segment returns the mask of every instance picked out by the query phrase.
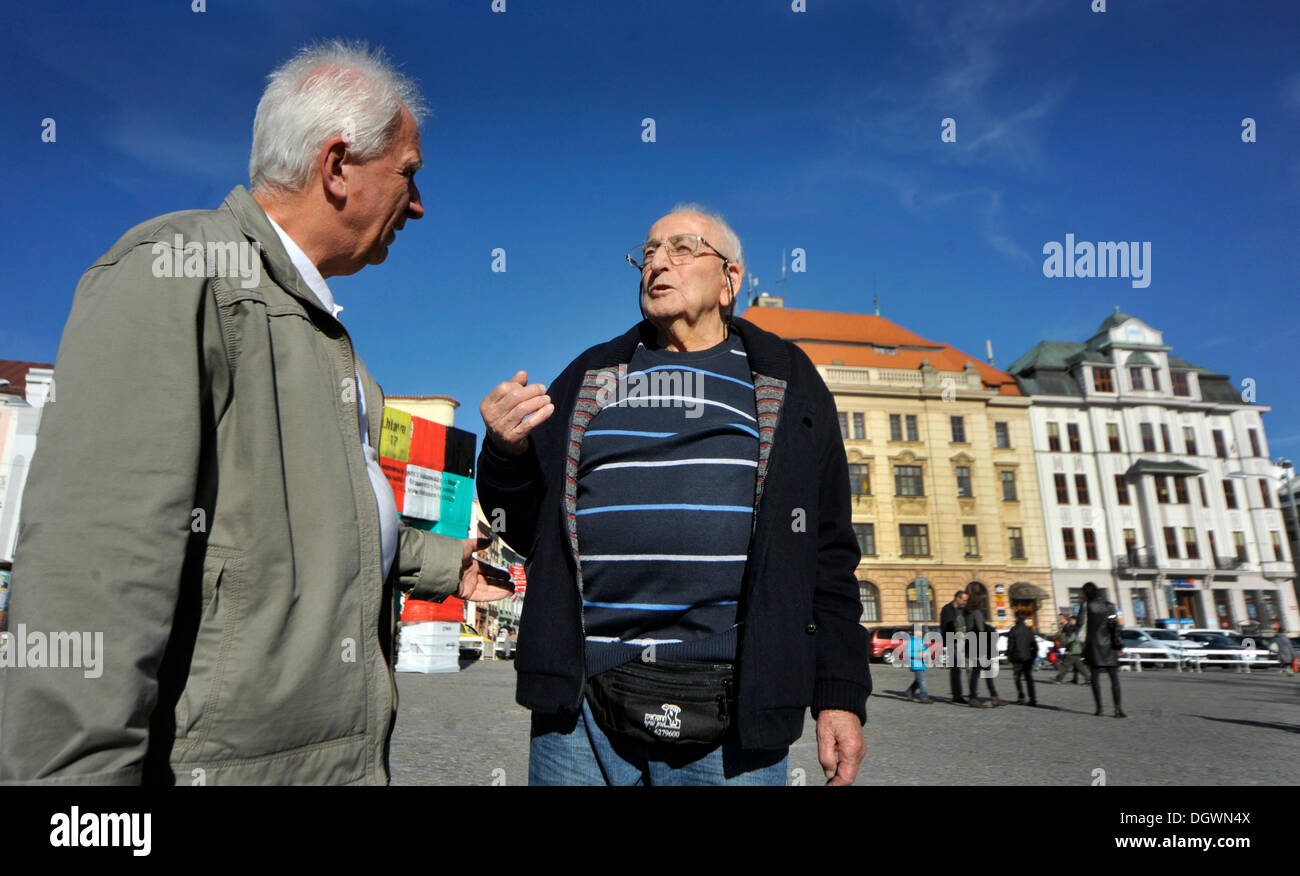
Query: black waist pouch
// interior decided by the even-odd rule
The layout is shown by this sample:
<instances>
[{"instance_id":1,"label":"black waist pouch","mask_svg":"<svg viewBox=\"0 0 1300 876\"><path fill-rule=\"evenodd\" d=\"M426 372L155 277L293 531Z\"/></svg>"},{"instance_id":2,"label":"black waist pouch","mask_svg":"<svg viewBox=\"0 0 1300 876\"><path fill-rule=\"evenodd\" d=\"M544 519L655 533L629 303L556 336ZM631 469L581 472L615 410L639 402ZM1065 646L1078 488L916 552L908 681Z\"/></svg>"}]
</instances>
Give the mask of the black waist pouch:
<instances>
[{"instance_id":1,"label":"black waist pouch","mask_svg":"<svg viewBox=\"0 0 1300 876\"><path fill-rule=\"evenodd\" d=\"M672 746L715 746L722 742L731 724L735 710L735 664L683 661L657 660L652 662L629 662L588 679L586 687L588 701L599 725L609 736L647 748L660 748L666 744Z\"/></svg>"}]
</instances>

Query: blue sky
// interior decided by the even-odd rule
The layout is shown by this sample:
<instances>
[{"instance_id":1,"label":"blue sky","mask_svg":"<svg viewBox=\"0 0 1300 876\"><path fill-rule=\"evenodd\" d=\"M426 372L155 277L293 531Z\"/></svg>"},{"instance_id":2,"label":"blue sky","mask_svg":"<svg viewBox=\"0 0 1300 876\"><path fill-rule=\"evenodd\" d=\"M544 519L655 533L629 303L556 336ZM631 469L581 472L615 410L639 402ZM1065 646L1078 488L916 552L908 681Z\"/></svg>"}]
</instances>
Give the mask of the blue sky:
<instances>
[{"instance_id":1,"label":"blue sky","mask_svg":"<svg viewBox=\"0 0 1300 876\"><path fill-rule=\"evenodd\" d=\"M492 13L490 0L375 3L208 1L202 14L182 0L121 4L47 2L10 6L0 59L6 188L5 277L0 283L0 358L53 361L79 274L133 224L169 210L217 206L231 187L246 183L252 119L266 73L309 40L338 36L382 45L422 85L433 112L422 129L425 168L417 178L428 215L405 230L383 265L329 281L360 354L389 394L451 394L462 402L456 424L482 435L478 401L519 367L547 382L579 351L626 330L638 317L635 273L622 259L657 218L679 201L700 201L724 212L744 241L750 273L793 307L870 313L874 282L884 316L926 337L981 355L988 337L1003 368L1041 339L1084 341L1115 305L1164 331L1175 355L1256 384L1273 455L1300 456L1297 366L1300 258L1300 14L1292 2L1110 0L1099 15L1086 0L808 0L801 14L786 0L738 2L506 0L506 13ZM1137 240L1152 244L1151 284L1137 289L1126 279L1044 278L1042 246L1071 232L1081 241ZM804 248L807 270L776 286L783 249ZM41 119L56 119L57 141L41 142ZM1241 142L1244 117L1256 119L1257 143ZM939 139L945 117L956 119L956 143ZM490 270L496 247L506 249L506 272ZM641 140L646 117L655 119L655 143Z\"/></svg>"}]
</instances>

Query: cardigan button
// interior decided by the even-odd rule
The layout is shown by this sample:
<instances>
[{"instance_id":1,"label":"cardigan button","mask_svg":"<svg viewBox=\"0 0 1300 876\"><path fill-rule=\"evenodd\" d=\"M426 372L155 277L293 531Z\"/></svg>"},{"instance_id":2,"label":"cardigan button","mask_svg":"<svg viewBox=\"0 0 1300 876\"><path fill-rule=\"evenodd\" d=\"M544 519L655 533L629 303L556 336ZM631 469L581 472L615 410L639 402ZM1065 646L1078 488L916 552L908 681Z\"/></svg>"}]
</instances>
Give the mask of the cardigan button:
<instances>
[{"instance_id":1,"label":"cardigan button","mask_svg":"<svg viewBox=\"0 0 1300 876\"><path fill-rule=\"evenodd\" d=\"M816 624L808 624L805 629L805 632L810 635L815 634L817 630Z\"/></svg>"}]
</instances>

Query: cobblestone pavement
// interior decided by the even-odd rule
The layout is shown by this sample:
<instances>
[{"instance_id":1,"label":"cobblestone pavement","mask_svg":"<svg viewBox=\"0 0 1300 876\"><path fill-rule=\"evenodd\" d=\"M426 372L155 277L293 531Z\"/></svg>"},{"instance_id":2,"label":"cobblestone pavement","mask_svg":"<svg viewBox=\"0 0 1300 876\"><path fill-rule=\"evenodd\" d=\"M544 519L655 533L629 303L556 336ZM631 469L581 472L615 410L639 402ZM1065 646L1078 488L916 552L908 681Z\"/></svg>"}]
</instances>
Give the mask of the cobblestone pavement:
<instances>
[{"instance_id":1,"label":"cobblestone pavement","mask_svg":"<svg viewBox=\"0 0 1300 876\"><path fill-rule=\"evenodd\" d=\"M1108 785L1200 785L1300 784L1300 681L1272 670L1243 674L1217 669L1198 674L1167 670L1121 673L1125 720L1113 719L1108 683L1103 679L1104 717L1095 717L1090 687L1046 683L1054 673L1037 672L1039 709L1017 706L980 710L948 703L948 675L943 669L926 673L934 705L922 706L901 698L912 676L905 671L873 663L875 691L868 704L867 753L857 784L1006 784L1091 785L1102 777ZM529 712L514 702L515 673L510 661L471 662L457 675L397 674L401 703L391 749L392 782L397 785L523 785L527 783ZM790 749L791 780L821 783L813 721L808 717L803 736ZM1011 673L1004 670L995 681L1003 699L1016 699Z\"/></svg>"}]
</instances>

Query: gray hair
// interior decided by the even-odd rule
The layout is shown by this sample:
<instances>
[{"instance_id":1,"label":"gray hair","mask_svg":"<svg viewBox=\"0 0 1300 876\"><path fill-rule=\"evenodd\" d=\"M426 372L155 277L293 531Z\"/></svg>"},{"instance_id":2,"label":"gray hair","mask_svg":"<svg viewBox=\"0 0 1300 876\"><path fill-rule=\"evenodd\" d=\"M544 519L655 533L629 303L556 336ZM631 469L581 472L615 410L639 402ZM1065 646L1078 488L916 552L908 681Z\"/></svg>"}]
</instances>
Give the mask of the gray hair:
<instances>
[{"instance_id":1,"label":"gray hair","mask_svg":"<svg viewBox=\"0 0 1300 876\"><path fill-rule=\"evenodd\" d=\"M700 215L711 221L717 230L718 240L709 242L731 262L741 267L742 280L738 288L734 288L731 300L727 307L723 308L722 316L724 323L730 323L735 309L737 299L743 291L745 271L744 254L739 237L727 222L722 214L701 204L693 203L678 203L669 213L692 213Z\"/></svg>"},{"instance_id":2,"label":"gray hair","mask_svg":"<svg viewBox=\"0 0 1300 876\"><path fill-rule=\"evenodd\" d=\"M332 137L343 136L349 155L363 162L384 153L396 135L403 106L419 125L427 111L416 83L394 70L380 47L371 52L365 42L332 41L305 46L290 60L271 73L256 112L249 169L250 189L295 192L305 188L321 146Z\"/></svg>"}]
</instances>

